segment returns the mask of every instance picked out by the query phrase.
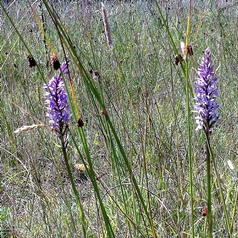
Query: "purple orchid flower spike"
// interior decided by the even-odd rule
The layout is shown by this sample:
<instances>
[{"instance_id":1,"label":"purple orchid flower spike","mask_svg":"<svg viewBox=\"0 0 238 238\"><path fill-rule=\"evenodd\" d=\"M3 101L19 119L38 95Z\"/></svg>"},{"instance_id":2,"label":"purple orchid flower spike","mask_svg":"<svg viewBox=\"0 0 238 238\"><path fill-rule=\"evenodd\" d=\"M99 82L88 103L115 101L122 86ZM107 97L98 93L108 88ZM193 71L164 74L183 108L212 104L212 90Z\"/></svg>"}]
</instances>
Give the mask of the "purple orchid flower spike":
<instances>
[{"instance_id":1,"label":"purple orchid flower spike","mask_svg":"<svg viewBox=\"0 0 238 238\"><path fill-rule=\"evenodd\" d=\"M219 117L218 113L219 105L217 102L218 93L217 89L215 85L217 81L217 77L215 75L211 58L211 53L208 47L205 52L205 56L200 64L198 71L198 78L196 78L195 89L196 98L195 96L196 103L195 106L195 112L197 113L196 120L197 126L196 130L203 129L207 133L211 133L213 125L218 121Z\"/></svg>"},{"instance_id":2,"label":"purple orchid flower spike","mask_svg":"<svg viewBox=\"0 0 238 238\"><path fill-rule=\"evenodd\" d=\"M62 74L68 74L68 62L64 62L61 67L60 72L58 76L53 76L47 85L46 83L44 87L46 91L45 93L46 101L47 112L47 116L51 125L54 130L62 132L64 125L69 123L69 121L71 114L70 107L66 90L63 79L62 78Z\"/></svg>"}]
</instances>

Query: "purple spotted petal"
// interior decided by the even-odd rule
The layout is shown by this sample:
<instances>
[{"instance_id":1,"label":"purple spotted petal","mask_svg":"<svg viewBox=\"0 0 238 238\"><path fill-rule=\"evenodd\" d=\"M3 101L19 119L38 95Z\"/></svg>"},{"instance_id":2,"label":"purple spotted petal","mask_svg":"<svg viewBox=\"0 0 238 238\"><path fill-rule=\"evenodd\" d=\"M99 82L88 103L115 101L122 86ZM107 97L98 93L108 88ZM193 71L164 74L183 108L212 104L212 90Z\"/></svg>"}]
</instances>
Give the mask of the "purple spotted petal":
<instances>
[{"instance_id":1,"label":"purple spotted petal","mask_svg":"<svg viewBox=\"0 0 238 238\"><path fill-rule=\"evenodd\" d=\"M217 79L214 72L211 57L211 53L208 47L205 52L205 56L202 61L199 67L198 72L198 78L196 78L195 88L195 92L196 96L195 97L196 103L194 107L195 111L197 115L195 118L196 120L197 126L196 130L202 129L207 132L211 132L213 126L217 121L219 117L218 113L219 105L217 102L218 92L215 86Z\"/></svg>"}]
</instances>

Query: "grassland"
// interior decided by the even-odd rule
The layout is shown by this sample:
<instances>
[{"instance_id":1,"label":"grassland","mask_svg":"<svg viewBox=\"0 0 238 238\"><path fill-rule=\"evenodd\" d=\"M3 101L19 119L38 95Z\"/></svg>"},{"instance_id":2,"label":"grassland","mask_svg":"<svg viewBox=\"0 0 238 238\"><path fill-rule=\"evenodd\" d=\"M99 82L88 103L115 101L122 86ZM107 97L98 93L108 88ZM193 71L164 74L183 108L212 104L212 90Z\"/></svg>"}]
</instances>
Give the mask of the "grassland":
<instances>
[{"instance_id":1,"label":"grassland","mask_svg":"<svg viewBox=\"0 0 238 238\"><path fill-rule=\"evenodd\" d=\"M45 1L31 1L31 8L27 1L14 1L8 4L3 2L0 12L0 198L0 237L147 237L192 237L192 222L194 226L194 237L207 237L207 217L202 215L202 209L207 206L207 190L205 137L202 131L196 131L195 116L193 110L194 85L199 64L207 47L211 50L218 83L220 111L220 119L213 131L211 140L217 172L212 164L212 193L213 237L238 237L237 206L237 174L238 137L237 118L238 86L237 5L231 2L195 1L191 13L191 26L190 41L194 54L188 60L188 76L191 113L188 115L187 87L184 72L180 64L175 64L176 51L180 51L180 41L186 41L186 34L189 3L178 1L160 1L157 7L154 1L117 1L105 2L113 47L108 47L99 2L72 1L49 4ZM63 158L62 149L58 135L51 130L46 114L44 90L44 86L56 73L50 62L54 50L62 63L67 55L70 63L69 68L78 106L73 101L69 84L67 85L73 113L77 114L78 107L85 125L79 128L73 116L69 125L67 156L78 196L73 189L68 169ZM33 124L43 124L45 126L15 134L16 129ZM33 55L38 67L29 67L27 55ZM93 79L90 69L99 72L101 78ZM43 25L48 40L45 39L36 17ZM85 164L87 171L78 170L76 164ZM192 185L189 175L191 158L193 162L192 173ZM188 122L191 130L191 144L188 143ZM193 208L191 208L191 185L193 189ZM171 42L171 37L176 46L175 50ZM162 12L165 22L159 13L159 8ZM50 12L53 8L58 17ZM193 222L191 218L191 209L193 213ZM228 221L225 215L227 209Z\"/></svg>"}]
</instances>

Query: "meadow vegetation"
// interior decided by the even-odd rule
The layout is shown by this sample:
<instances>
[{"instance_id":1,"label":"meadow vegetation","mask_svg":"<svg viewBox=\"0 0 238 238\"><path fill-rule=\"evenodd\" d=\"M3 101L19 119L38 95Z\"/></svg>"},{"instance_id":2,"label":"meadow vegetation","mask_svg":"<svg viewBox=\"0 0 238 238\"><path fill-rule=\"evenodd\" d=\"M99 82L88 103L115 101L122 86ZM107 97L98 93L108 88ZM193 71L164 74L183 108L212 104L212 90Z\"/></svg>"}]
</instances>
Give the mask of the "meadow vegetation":
<instances>
[{"instance_id":1,"label":"meadow vegetation","mask_svg":"<svg viewBox=\"0 0 238 238\"><path fill-rule=\"evenodd\" d=\"M238 237L238 219L237 215L238 185L237 181L238 171L238 119L238 83L237 4L230 1L196 1L191 7L188 1L105 1L112 43L108 45L99 1L17 1L0 2L0 208L0 237L141 237L208 237L209 226L205 212L207 205L207 183L206 138L202 130L196 131L194 107L194 88L198 68L207 47L211 50L219 95L219 120L214 127L211 135L212 159L211 163L212 237ZM61 64L69 59L69 73L64 78L72 114L63 143L58 134L51 127L46 112L45 86L54 75L60 74L52 66L52 54L56 54ZM186 33L190 6L191 10L191 27L189 42L193 49L193 55L176 65L175 54L181 54L180 41L187 42ZM36 60L36 66L29 67L29 54ZM26 125L38 125L33 128L15 132ZM84 125L77 122L80 117ZM188 127L191 132L188 136Z\"/></svg>"}]
</instances>

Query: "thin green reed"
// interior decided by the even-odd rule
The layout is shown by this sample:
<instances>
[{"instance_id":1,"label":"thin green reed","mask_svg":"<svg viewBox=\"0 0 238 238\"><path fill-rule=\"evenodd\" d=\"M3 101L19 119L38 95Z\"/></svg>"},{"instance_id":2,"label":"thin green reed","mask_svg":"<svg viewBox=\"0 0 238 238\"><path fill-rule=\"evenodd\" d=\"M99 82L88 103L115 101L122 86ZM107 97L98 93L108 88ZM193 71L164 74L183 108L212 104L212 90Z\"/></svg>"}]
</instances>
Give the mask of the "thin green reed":
<instances>
[{"instance_id":1,"label":"thin green reed","mask_svg":"<svg viewBox=\"0 0 238 238\"><path fill-rule=\"evenodd\" d=\"M69 51L76 65L81 73L82 78L84 81L88 90L89 95L92 102L95 108L97 108L97 104L94 99L98 102L101 108L104 113L105 119L103 124L101 119L100 119L104 129L107 131L109 130L105 126L105 122L111 132L111 137L114 137L114 139L122 157L125 165L127 169L130 176L130 179L135 190L135 193L141 207L144 211L148 220L152 230L153 230L153 223L149 214L141 191L138 185L138 183L133 173L131 166L124 149L115 129L111 120L107 112L103 99L95 85L90 79L81 62L81 60L73 46L69 36L66 32L62 24L60 21L46 3L45 3L48 11L53 19L54 23L59 29L64 41L63 41L65 46ZM153 236L156 237L155 231ZM88 156L87 159L91 159ZM103 206L103 204L100 205Z\"/></svg>"},{"instance_id":2,"label":"thin green reed","mask_svg":"<svg viewBox=\"0 0 238 238\"><path fill-rule=\"evenodd\" d=\"M121 84L126 83L126 79L123 71L120 64L117 56L117 52L113 46L113 42L111 37L110 28L109 22L107 16L107 12L104 4L102 2L102 14L104 29L108 47L111 51L110 50L112 60L117 67L122 80L120 80L120 82ZM144 164L145 180L147 188L147 197L148 207L148 211L150 218L150 223L152 231L153 236L154 238L157 237L157 236L154 225L152 214L150 197L149 188L149 184L147 174L146 164L145 151L143 143L143 139L141 140L142 146ZM142 215L142 219L146 227L146 224L144 220L144 218ZM116 162L119 161L115 153ZM131 93L128 89L128 93L131 97ZM149 236L147 229L146 228L147 236ZM121 187L121 190L123 194L123 187ZM146 144L146 139L144 140L145 144ZM142 184L143 182L143 175L142 177ZM119 175L119 181L121 180ZM147 117L147 113L146 116L147 120L148 119ZM125 206L126 208L126 204L124 204Z\"/></svg>"},{"instance_id":3,"label":"thin green reed","mask_svg":"<svg viewBox=\"0 0 238 238\"><path fill-rule=\"evenodd\" d=\"M190 201L191 217L192 233L192 237L196 236L195 235L194 230L194 204L193 199L194 201L193 182L193 174L194 160L192 152L191 135L191 109L190 102L189 83L189 63L187 59L186 60L186 73L185 77L186 81L186 91L187 109L187 119L188 139L188 149L189 167L189 172L190 190Z\"/></svg>"},{"instance_id":4,"label":"thin green reed","mask_svg":"<svg viewBox=\"0 0 238 238\"><path fill-rule=\"evenodd\" d=\"M191 25L190 27L191 17L191 0L190 0L190 4L188 14L187 30L186 35L186 50L185 54L186 60L186 72L185 76L186 82L186 91L187 111L187 119L188 139L188 149L189 167L189 171L190 191L190 201L191 217L192 233L192 237L196 236L195 235L194 228L194 202L193 179L193 178L194 158L192 153L191 132L191 96L189 90L190 85L189 80L189 59L188 61L189 51L190 35L190 31Z\"/></svg>"},{"instance_id":5,"label":"thin green reed","mask_svg":"<svg viewBox=\"0 0 238 238\"><path fill-rule=\"evenodd\" d=\"M194 201L193 182L193 170L194 160L192 152L192 148L191 137L192 137L191 130L191 95L193 98L193 93L189 80L189 75L190 69L189 65L188 52L189 54L187 47L189 45L190 31L191 8L191 2L190 0L190 5L188 13L188 19L186 37L185 53L184 58L185 56L185 66L181 63L181 67L185 80L186 103L187 107L187 123L188 147L189 171L189 176L190 198L190 221L191 227L192 237L195 237L194 226L194 204L193 199ZM169 40L171 44L175 54L178 55L178 50L171 33L169 27L168 23L164 16L161 8L159 5L158 1L156 1L156 5L160 16L165 27L168 35Z\"/></svg>"},{"instance_id":6,"label":"thin green reed","mask_svg":"<svg viewBox=\"0 0 238 238\"><path fill-rule=\"evenodd\" d=\"M87 166L84 160L83 159L88 174L93 186L95 192L97 196L100 206L104 221L105 226L107 231L107 236L110 237L115 237L110 221L103 203L101 197L99 189L97 183L96 175L94 171L93 164L91 158L90 152L88 146L87 139L86 139L83 127L79 126L77 129L78 134L81 140L86 157L89 168L87 168ZM46 7L46 8L50 15L60 34L62 34L61 37L62 42L64 42L64 47L66 47L69 51L69 47L73 52L69 52L72 53L75 57L74 53L76 54L75 50L70 39L70 38L63 28L61 22L59 22L58 18L47 2L48 1L43 1ZM101 99L99 93L96 89L94 85L90 81L88 77L86 81L90 84L90 88L97 96L101 101ZM78 59L77 65L79 69L80 72L84 72L83 76L87 77L87 76L84 69L79 60ZM78 119L76 115L74 112L74 118L76 122L79 118ZM66 45L64 40L66 39L67 43ZM73 105L74 109L75 105ZM74 63L76 63L75 60Z\"/></svg>"},{"instance_id":7,"label":"thin green reed","mask_svg":"<svg viewBox=\"0 0 238 238\"><path fill-rule=\"evenodd\" d=\"M54 22L57 26L62 36L64 45L70 53L73 60L75 64L78 68L81 73L82 78L88 90L91 101L96 109L97 111L97 105L96 101L98 102L101 108L104 112L105 118L105 122L110 130L119 150L129 174L133 186L135 190L136 197L140 202L139 204L145 213L151 227L153 230L153 224L149 214L141 191L139 187L136 179L134 175L129 161L127 157L121 142L113 125L113 124L108 115L102 98L98 90L95 85L90 78L85 70L77 53L70 39L69 34L65 30L62 24L59 19L46 1L44 3L48 11ZM95 174L93 171L93 166L90 155L89 149L87 145L87 141L84 135L82 128L78 129L80 137L83 143L83 147L86 153L87 162L89 163L89 170L90 168L89 175L91 172L90 178L93 183L94 188L97 195L103 216L105 225L109 236L114 238L114 235L105 209L102 201L100 197L99 188L98 190ZM103 128L107 131L103 122L102 124ZM102 122L102 119L99 120ZM153 236L156 237L156 235Z\"/></svg>"}]
</instances>

